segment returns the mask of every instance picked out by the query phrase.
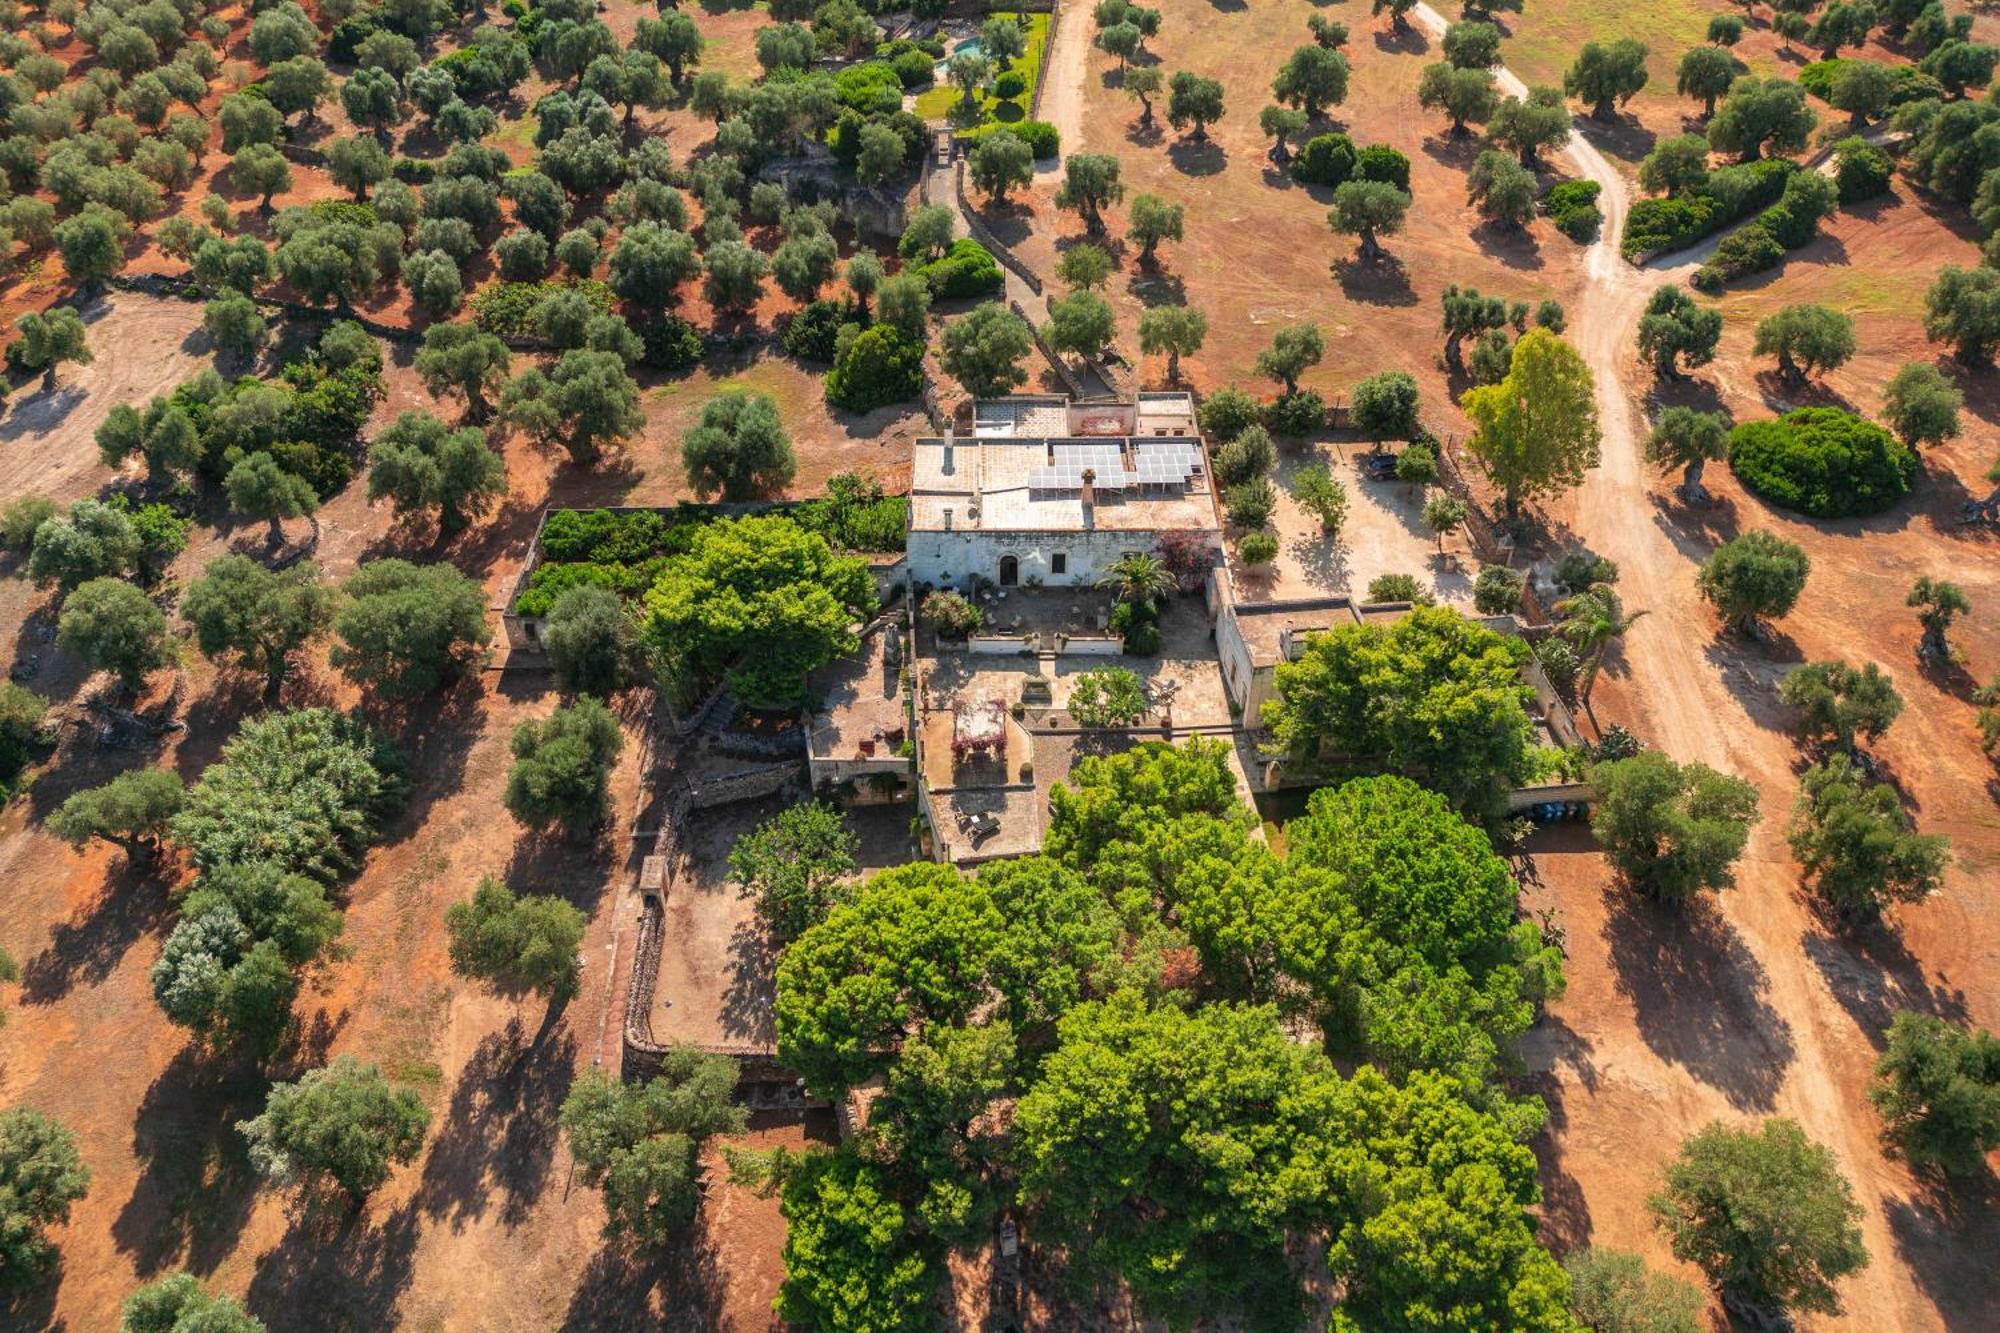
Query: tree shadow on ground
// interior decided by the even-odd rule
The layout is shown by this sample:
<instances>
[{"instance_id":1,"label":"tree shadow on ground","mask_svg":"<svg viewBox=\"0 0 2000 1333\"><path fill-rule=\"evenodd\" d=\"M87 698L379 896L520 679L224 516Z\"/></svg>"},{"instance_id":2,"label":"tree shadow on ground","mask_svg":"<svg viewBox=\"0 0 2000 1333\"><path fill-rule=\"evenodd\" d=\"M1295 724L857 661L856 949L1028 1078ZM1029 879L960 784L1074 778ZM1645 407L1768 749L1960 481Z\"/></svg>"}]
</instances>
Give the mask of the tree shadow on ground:
<instances>
[{"instance_id":1,"label":"tree shadow on ground","mask_svg":"<svg viewBox=\"0 0 2000 1333\"><path fill-rule=\"evenodd\" d=\"M530 1040L518 1017L502 1031L485 1037L460 1075L446 1111L438 1118L442 1129L427 1155L414 1203L430 1218L446 1220L455 1230L486 1215L498 1196L500 1222L511 1228L525 1221L550 1184L559 1134L559 1112L575 1075L576 1038L565 1028L549 1039Z\"/></svg>"},{"instance_id":2,"label":"tree shadow on ground","mask_svg":"<svg viewBox=\"0 0 2000 1333\"><path fill-rule=\"evenodd\" d=\"M678 1333L714 1333L724 1328L726 1279L705 1231L697 1227L687 1238L664 1253L631 1250L607 1243L585 1268L560 1328L563 1333L595 1333L609 1329L671 1328ZM773 1316L772 1328L780 1327Z\"/></svg>"},{"instance_id":3,"label":"tree shadow on ground","mask_svg":"<svg viewBox=\"0 0 2000 1333\"><path fill-rule=\"evenodd\" d=\"M412 784L406 803L380 832L382 845L396 845L423 828L431 806L461 789L469 755L482 736L483 700L489 686L475 666L441 693L399 705L379 704L364 710L371 725L399 745Z\"/></svg>"},{"instance_id":4,"label":"tree shadow on ground","mask_svg":"<svg viewBox=\"0 0 2000 1333\"><path fill-rule=\"evenodd\" d=\"M1561 1254L1589 1245L1594 1231L1591 1209L1579 1182L1563 1167L1563 1140L1569 1125L1565 1097L1566 1081L1554 1067L1527 1080L1524 1089L1540 1096L1549 1111L1545 1127L1534 1144L1543 1199L1539 1207L1539 1236ZM1592 1043L1559 1019L1545 1014L1527 1040L1539 1046L1552 1066L1567 1066L1574 1082L1590 1092L1596 1088L1599 1074L1591 1058Z\"/></svg>"},{"instance_id":5,"label":"tree shadow on ground","mask_svg":"<svg viewBox=\"0 0 2000 1333\"><path fill-rule=\"evenodd\" d=\"M1602 121L1586 117L1577 119L1577 132L1588 142L1605 152L1622 160L1635 163L1650 153L1655 145L1657 136L1630 113L1620 113L1613 121Z\"/></svg>"},{"instance_id":6,"label":"tree shadow on ground","mask_svg":"<svg viewBox=\"0 0 2000 1333\"><path fill-rule=\"evenodd\" d=\"M36 1006L58 1003L79 985L93 987L106 981L139 939L160 929L169 913L166 888L154 881L151 866L122 859L107 879L99 895L82 916L55 924L48 946L23 965L21 1002Z\"/></svg>"},{"instance_id":7,"label":"tree shadow on ground","mask_svg":"<svg viewBox=\"0 0 2000 1333\"><path fill-rule=\"evenodd\" d=\"M1990 1333L1997 1301L1992 1256L2000 1246L2000 1204L1991 1175L1975 1180L1954 1182L1949 1189L1940 1188L1909 1198L1887 1200L1885 1211L1896 1253L1934 1304L1946 1333Z\"/></svg>"},{"instance_id":8,"label":"tree shadow on ground","mask_svg":"<svg viewBox=\"0 0 2000 1333\"><path fill-rule=\"evenodd\" d=\"M70 1333L68 1321L55 1315L56 1302L65 1273L61 1255L57 1250L47 1270L36 1278L25 1290L0 1294L0 1326L23 1333Z\"/></svg>"},{"instance_id":9,"label":"tree shadow on ground","mask_svg":"<svg viewBox=\"0 0 2000 1333\"><path fill-rule=\"evenodd\" d=\"M718 1019L723 1032L733 1040L767 1045L775 1041L774 1014L775 969L777 952L763 926L754 918L740 922L733 930L728 948L727 978Z\"/></svg>"},{"instance_id":10,"label":"tree shadow on ground","mask_svg":"<svg viewBox=\"0 0 2000 1333\"><path fill-rule=\"evenodd\" d=\"M1127 285L1128 292L1144 306L1149 308L1165 305L1181 305L1186 303L1185 281L1177 274L1156 270L1141 270L1130 278Z\"/></svg>"},{"instance_id":11,"label":"tree shadow on ground","mask_svg":"<svg viewBox=\"0 0 2000 1333\"><path fill-rule=\"evenodd\" d=\"M1390 54L1426 54L1430 48L1430 42L1425 33L1416 27L1412 26L1399 29L1393 28L1375 31L1372 36L1373 43L1378 50Z\"/></svg>"},{"instance_id":12,"label":"tree shadow on ground","mask_svg":"<svg viewBox=\"0 0 2000 1333\"><path fill-rule=\"evenodd\" d=\"M1198 177L1216 175L1227 167L1227 153L1219 143L1212 139L1196 141L1181 138L1167 149L1167 156L1171 164L1182 174Z\"/></svg>"},{"instance_id":13,"label":"tree shadow on ground","mask_svg":"<svg viewBox=\"0 0 2000 1333\"><path fill-rule=\"evenodd\" d=\"M248 1310L271 1326L297 1333L347 1333L351 1330L397 1328L396 1307L410 1284L418 1235L418 1208L412 1202L393 1211L378 1225L370 1224L365 1210L350 1210L343 1200L304 1199L295 1207L291 1226L280 1243L259 1258L243 1302Z\"/></svg>"},{"instance_id":14,"label":"tree shadow on ground","mask_svg":"<svg viewBox=\"0 0 2000 1333\"><path fill-rule=\"evenodd\" d=\"M1635 1026L1654 1054L1720 1092L1740 1111L1769 1111L1795 1054L1789 1025L1770 1003L1768 974L1716 906L1703 898L1670 908L1629 889L1613 887L1610 912L1603 930L1620 993L1633 1002Z\"/></svg>"},{"instance_id":15,"label":"tree shadow on ground","mask_svg":"<svg viewBox=\"0 0 2000 1333\"><path fill-rule=\"evenodd\" d=\"M270 1083L248 1060L211 1056L191 1044L178 1053L145 1092L134 1122L133 1153L140 1165L140 1175L111 1229L118 1250L131 1255L137 1272L144 1278L171 1266L207 1274L231 1254L254 1205L259 1182L236 1124L261 1112Z\"/></svg>"},{"instance_id":16,"label":"tree shadow on ground","mask_svg":"<svg viewBox=\"0 0 2000 1333\"><path fill-rule=\"evenodd\" d=\"M1530 227L1505 225L1488 221L1472 229L1470 236L1483 255L1507 268L1527 272L1537 271L1545 267L1539 242Z\"/></svg>"},{"instance_id":17,"label":"tree shadow on ground","mask_svg":"<svg viewBox=\"0 0 2000 1333\"><path fill-rule=\"evenodd\" d=\"M1372 262L1356 257L1333 261L1331 269L1345 296L1356 303L1395 307L1414 306L1418 300L1403 262L1393 254L1384 254Z\"/></svg>"},{"instance_id":18,"label":"tree shadow on ground","mask_svg":"<svg viewBox=\"0 0 2000 1333\"><path fill-rule=\"evenodd\" d=\"M1959 988L1931 982L1919 960L1910 953L1898 930L1879 921L1849 928L1841 934L1818 931L1805 935L1802 947L1839 1003L1878 1051L1884 1046L1888 1024L1898 1012L1908 1010L1961 1023L1969 1020L1966 994Z\"/></svg>"}]
</instances>

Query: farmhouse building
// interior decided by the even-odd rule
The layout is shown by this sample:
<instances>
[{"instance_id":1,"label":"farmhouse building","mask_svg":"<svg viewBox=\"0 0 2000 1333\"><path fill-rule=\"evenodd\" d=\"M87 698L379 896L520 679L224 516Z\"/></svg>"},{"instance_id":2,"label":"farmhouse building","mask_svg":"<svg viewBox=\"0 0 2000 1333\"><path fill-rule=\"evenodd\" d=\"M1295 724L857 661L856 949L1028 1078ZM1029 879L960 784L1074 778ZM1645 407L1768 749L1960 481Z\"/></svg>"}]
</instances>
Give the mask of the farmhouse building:
<instances>
[{"instance_id":1,"label":"farmhouse building","mask_svg":"<svg viewBox=\"0 0 2000 1333\"><path fill-rule=\"evenodd\" d=\"M909 576L917 585L970 591L983 581L1000 587L1094 585L1123 555L1150 551L1165 532L1190 532L1219 550L1220 523L1209 464L1196 427L1191 396L1183 393L1141 393L1131 400L1075 402L1061 396L1021 395L975 403L971 435L921 439L915 444L907 553Z\"/></svg>"}]
</instances>

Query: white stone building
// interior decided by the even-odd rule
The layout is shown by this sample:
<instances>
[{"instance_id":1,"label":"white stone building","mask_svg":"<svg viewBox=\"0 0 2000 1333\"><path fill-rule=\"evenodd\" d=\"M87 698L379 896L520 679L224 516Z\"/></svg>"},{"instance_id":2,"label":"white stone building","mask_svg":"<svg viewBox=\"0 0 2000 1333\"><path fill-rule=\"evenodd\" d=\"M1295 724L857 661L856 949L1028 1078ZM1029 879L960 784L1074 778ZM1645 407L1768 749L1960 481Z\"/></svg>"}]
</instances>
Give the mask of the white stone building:
<instances>
[{"instance_id":1,"label":"white stone building","mask_svg":"<svg viewBox=\"0 0 2000 1333\"><path fill-rule=\"evenodd\" d=\"M1189 531L1219 550L1221 523L1208 460L1195 424L1193 400L1184 393L1141 393L1132 401L1074 402L1060 396L1017 396L975 403L973 435L920 439L914 452L907 561L910 579L916 584L967 591L981 578L999 586L1091 585L1125 554L1150 551L1164 532Z\"/></svg>"}]
</instances>

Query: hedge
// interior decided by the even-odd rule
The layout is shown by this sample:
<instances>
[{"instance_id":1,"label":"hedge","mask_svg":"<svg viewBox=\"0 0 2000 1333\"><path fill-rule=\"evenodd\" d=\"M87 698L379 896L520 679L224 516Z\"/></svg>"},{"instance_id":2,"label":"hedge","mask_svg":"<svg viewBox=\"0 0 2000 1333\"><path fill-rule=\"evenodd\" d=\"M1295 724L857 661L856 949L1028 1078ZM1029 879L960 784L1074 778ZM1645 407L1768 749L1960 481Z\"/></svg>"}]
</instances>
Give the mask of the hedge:
<instances>
[{"instance_id":1,"label":"hedge","mask_svg":"<svg viewBox=\"0 0 2000 1333\"><path fill-rule=\"evenodd\" d=\"M1602 188L1597 182L1588 180L1570 180L1552 187L1542 198L1539 205L1540 211L1550 218L1562 233L1580 243L1588 243L1596 238L1602 223L1602 215L1596 202Z\"/></svg>"},{"instance_id":2,"label":"hedge","mask_svg":"<svg viewBox=\"0 0 2000 1333\"><path fill-rule=\"evenodd\" d=\"M875 325L854 336L824 382L827 402L852 412L865 413L883 406L916 398L922 393L924 343L908 338L889 325Z\"/></svg>"},{"instance_id":3,"label":"hedge","mask_svg":"<svg viewBox=\"0 0 2000 1333\"><path fill-rule=\"evenodd\" d=\"M1060 151L1060 132L1052 123L1034 120L1023 120L1018 122L989 124L964 135L965 139L974 142L988 134L1005 129L1026 142L1037 160L1056 157Z\"/></svg>"},{"instance_id":4,"label":"hedge","mask_svg":"<svg viewBox=\"0 0 2000 1333\"><path fill-rule=\"evenodd\" d=\"M1821 518L1871 515L1891 507L1907 494L1917 469L1916 455L1884 428L1834 407L1800 408L1778 419L1744 423L1731 431L1730 466L1749 489L1776 505Z\"/></svg>"},{"instance_id":5,"label":"hedge","mask_svg":"<svg viewBox=\"0 0 2000 1333\"><path fill-rule=\"evenodd\" d=\"M611 313L612 293L604 283L592 280L572 283L555 281L499 283L480 292L469 302L474 322L483 330L501 337L534 338L538 334L533 321L534 309L544 297L570 286L581 292L603 313Z\"/></svg>"},{"instance_id":6,"label":"hedge","mask_svg":"<svg viewBox=\"0 0 2000 1333\"><path fill-rule=\"evenodd\" d=\"M1631 207L1621 242L1621 254L1636 263L1652 255L1681 249L1778 200L1790 175L1800 169L1797 164L1781 157L1726 167L1713 172L1702 190L1685 196L1641 199Z\"/></svg>"},{"instance_id":7,"label":"hedge","mask_svg":"<svg viewBox=\"0 0 2000 1333\"><path fill-rule=\"evenodd\" d=\"M1004 288L1004 275L997 261L980 243L968 236L954 242L948 253L942 258L917 267L914 272L925 279L935 299L953 299L972 298L996 293Z\"/></svg>"},{"instance_id":8,"label":"hedge","mask_svg":"<svg viewBox=\"0 0 2000 1333\"><path fill-rule=\"evenodd\" d=\"M1895 83L1889 101L1891 107L1922 100L1945 100L1945 90L1938 81L1915 65L1887 65L1883 62L1854 58L1838 58L1813 62L1800 69L1797 80L1803 90L1822 101L1830 102L1834 81L1843 67L1855 64L1877 64L1887 69Z\"/></svg>"}]
</instances>

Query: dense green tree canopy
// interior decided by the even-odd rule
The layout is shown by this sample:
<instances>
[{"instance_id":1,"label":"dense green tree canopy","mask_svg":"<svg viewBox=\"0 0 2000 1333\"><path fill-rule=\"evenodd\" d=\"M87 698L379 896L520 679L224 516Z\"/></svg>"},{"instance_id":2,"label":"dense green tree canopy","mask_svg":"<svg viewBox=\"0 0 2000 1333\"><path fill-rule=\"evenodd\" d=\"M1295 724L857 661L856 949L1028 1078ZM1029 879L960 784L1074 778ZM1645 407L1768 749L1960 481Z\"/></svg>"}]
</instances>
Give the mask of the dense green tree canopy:
<instances>
[{"instance_id":1,"label":"dense green tree canopy","mask_svg":"<svg viewBox=\"0 0 2000 1333\"><path fill-rule=\"evenodd\" d=\"M1733 887L1733 865L1745 847L1751 827L1759 819L1757 792L1749 783L1694 762L1682 766L1655 750L1597 765L1588 774L1598 800L1592 810L1592 827L1612 864L1637 885L1665 899L1677 900L1702 890Z\"/></svg>"},{"instance_id":2,"label":"dense green tree canopy","mask_svg":"<svg viewBox=\"0 0 2000 1333\"><path fill-rule=\"evenodd\" d=\"M134 1291L123 1303L120 1333L266 1333L266 1324L244 1312L233 1298L211 1294L198 1278L188 1272L176 1272Z\"/></svg>"},{"instance_id":3,"label":"dense green tree canopy","mask_svg":"<svg viewBox=\"0 0 2000 1333\"><path fill-rule=\"evenodd\" d=\"M1526 711L1534 692L1519 677L1526 646L1445 608L1419 608L1390 625L1343 626L1309 639L1298 659L1278 666L1276 697L1266 705L1264 720L1281 744L1301 756L1350 756L1385 770L1411 774L1466 807L1483 808L1532 773L1532 724Z\"/></svg>"},{"instance_id":4,"label":"dense green tree canopy","mask_svg":"<svg viewBox=\"0 0 2000 1333\"><path fill-rule=\"evenodd\" d=\"M518 896L499 881L490 877L480 881L471 900L452 904L445 915L453 970L460 975L487 981L506 991L536 991L555 998L574 993L579 973L578 947L588 920L578 908L560 898L546 895Z\"/></svg>"},{"instance_id":5,"label":"dense green tree canopy","mask_svg":"<svg viewBox=\"0 0 2000 1333\"><path fill-rule=\"evenodd\" d=\"M1724 1291L1761 1307L1830 1313L1840 1309L1834 1282L1866 1266L1869 1260L1859 1229L1860 1211L1831 1151L1807 1138L1796 1121L1769 1120L1756 1130L1731 1128L1718 1120L1688 1139L1666 1170L1665 1188L1650 1200L1657 1222L1669 1235L1676 1257L1699 1264Z\"/></svg>"},{"instance_id":6,"label":"dense green tree canopy","mask_svg":"<svg viewBox=\"0 0 2000 1333\"><path fill-rule=\"evenodd\" d=\"M504 800L509 811L524 824L541 831L559 827L572 834L584 834L601 824L610 814L609 773L623 747L623 735L616 717L596 698L586 695L560 707L546 719L524 721L515 729L510 746L515 762L510 770Z\"/></svg>"},{"instance_id":7,"label":"dense green tree canopy","mask_svg":"<svg viewBox=\"0 0 2000 1333\"><path fill-rule=\"evenodd\" d=\"M676 1047L664 1053L658 1073L643 1082L626 1082L599 1069L585 1072L564 1101L561 1117L584 1183L603 1189L610 1234L653 1244L664 1241L687 1228L699 1208L702 1186L700 1155L711 1136L742 1132L748 1113L733 1101L739 1068L733 1058Z\"/></svg>"},{"instance_id":8,"label":"dense green tree canopy","mask_svg":"<svg viewBox=\"0 0 2000 1333\"><path fill-rule=\"evenodd\" d=\"M794 940L779 959L777 1033L780 1058L815 1088L829 1092L849 1088L889 1066L894 1040L927 1024L963 1022L982 993L976 987L1004 925L988 894L947 866L919 862L882 872L851 901L835 905L822 921Z\"/></svg>"},{"instance_id":9,"label":"dense green tree canopy","mask_svg":"<svg viewBox=\"0 0 2000 1333\"><path fill-rule=\"evenodd\" d=\"M328 1065L272 1087L261 1115L238 1124L248 1143L251 1159L261 1172L280 1185L323 1179L345 1192L357 1205L388 1179L392 1166L414 1160L431 1118L415 1092L393 1089L377 1068L340 1055Z\"/></svg>"},{"instance_id":10,"label":"dense green tree canopy","mask_svg":"<svg viewBox=\"0 0 2000 1333\"><path fill-rule=\"evenodd\" d=\"M672 559L647 595L645 637L657 660L672 671L702 682L727 674L736 697L756 705L784 705L801 698L807 672L856 646L854 627L877 602L864 560L836 555L824 538L783 517L752 517L715 522L697 530L692 551Z\"/></svg>"},{"instance_id":11,"label":"dense green tree canopy","mask_svg":"<svg viewBox=\"0 0 2000 1333\"><path fill-rule=\"evenodd\" d=\"M473 660L491 636L486 621L486 597L480 584L446 563L418 565L394 557L360 565L342 587L344 602L332 621L338 642L330 654L331 663L357 683L396 700L411 698L437 691Z\"/></svg>"},{"instance_id":12,"label":"dense green tree canopy","mask_svg":"<svg viewBox=\"0 0 2000 1333\"><path fill-rule=\"evenodd\" d=\"M0 1113L0 1285L16 1293L32 1287L49 1269L57 1253L45 1236L46 1228L67 1222L72 1204L86 1194L92 1176L77 1150L74 1134L60 1123L27 1106L17 1106Z\"/></svg>"},{"instance_id":13,"label":"dense green tree canopy","mask_svg":"<svg viewBox=\"0 0 2000 1333\"><path fill-rule=\"evenodd\" d=\"M305 709L271 714L245 724L188 790L186 805L172 823L172 840L192 853L198 867L209 874L222 866L270 861L328 882L358 865L361 851L371 842L380 819L392 809L402 794L400 760L358 721L328 709Z\"/></svg>"},{"instance_id":14,"label":"dense green tree canopy","mask_svg":"<svg viewBox=\"0 0 2000 1333\"><path fill-rule=\"evenodd\" d=\"M730 875L756 897L758 915L772 935L780 941L789 940L818 922L843 895L837 886L856 869L857 839L838 807L815 801L790 806L737 840L729 855Z\"/></svg>"},{"instance_id":15,"label":"dense green tree canopy","mask_svg":"<svg viewBox=\"0 0 2000 1333\"><path fill-rule=\"evenodd\" d=\"M1987 1156L2000 1142L2000 1040L1984 1029L1972 1029L1934 1016L1906 1010L1897 1013L1890 1024L1869 1097L1883 1120L1883 1136L1910 1162L1921 1167L1937 1167L1953 1175L1976 1176L1987 1172Z\"/></svg>"},{"instance_id":16,"label":"dense green tree canopy","mask_svg":"<svg viewBox=\"0 0 2000 1333\"><path fill-rule=\"evenodd\" d=\"M742 501L780 490L791 481L796 464L789 436L784 429L774 400L767 394L728 390L711 399L703 408L700 424L689 430L682 442L683 466L697 495L719 494L724 501Z\"/></svg>"}]
</instances>

